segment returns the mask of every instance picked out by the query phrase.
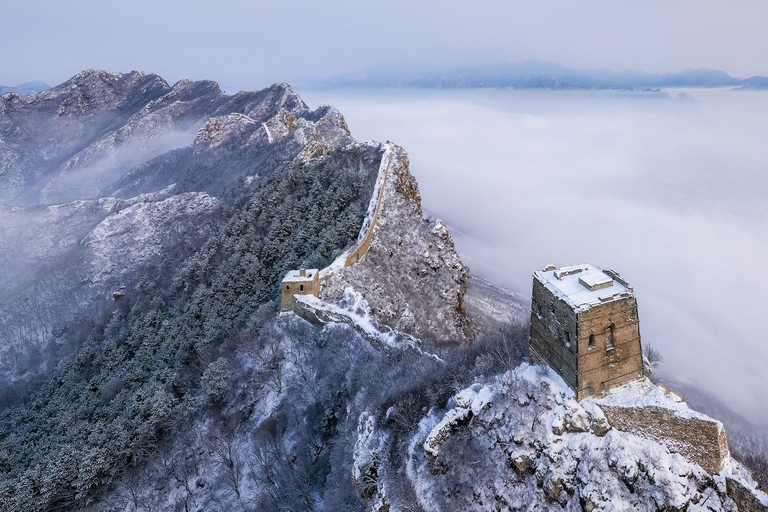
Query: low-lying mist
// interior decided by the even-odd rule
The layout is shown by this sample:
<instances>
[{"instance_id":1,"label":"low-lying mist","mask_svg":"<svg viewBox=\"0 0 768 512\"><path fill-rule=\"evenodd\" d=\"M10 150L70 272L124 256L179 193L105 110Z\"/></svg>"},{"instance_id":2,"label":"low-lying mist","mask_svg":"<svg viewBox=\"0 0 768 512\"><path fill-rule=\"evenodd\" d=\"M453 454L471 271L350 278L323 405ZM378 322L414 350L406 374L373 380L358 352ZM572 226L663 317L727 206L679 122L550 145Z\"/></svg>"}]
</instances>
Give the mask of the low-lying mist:
<instances>
[{"instance_id":1,"label":"low-lying mist","mask_svg":"<svg viewBox=\"0 0 768 512\"><path fill-rule=\"evenodd\" d=\"M671 101L655 95L623 92L479 90L426 91L422 90L298 91L311 106L327 102L341 109L356 139L392 140L408 149L413 171L420 184L425 209L453 227L458 248L473 272L529 296L532 272L550 263L564 265L588 262L619 271L634 286L639 305L642 341L659 349L664 357L663 372L706 388L758 423L768 424L765 396L768 378L768 333L763 316L768 300L768 91L687 90L698 102Z\"/></svg>"}]
</instances>

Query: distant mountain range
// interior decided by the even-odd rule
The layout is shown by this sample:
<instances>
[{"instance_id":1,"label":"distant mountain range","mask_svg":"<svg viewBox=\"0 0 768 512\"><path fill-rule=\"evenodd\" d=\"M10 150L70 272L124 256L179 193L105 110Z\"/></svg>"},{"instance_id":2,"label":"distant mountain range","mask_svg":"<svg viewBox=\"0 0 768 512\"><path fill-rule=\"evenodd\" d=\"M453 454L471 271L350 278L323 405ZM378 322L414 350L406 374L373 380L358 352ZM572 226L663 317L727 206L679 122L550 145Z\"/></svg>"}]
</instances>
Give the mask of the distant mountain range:
<instances>
[{"instance_id":1,"label":"distant mountain range","mask_svg":"<svg viewBox=\"0 0 768 512\"><path fill-rule=\"evenodd\" d=\"M44 82L40 81L31 81L13 87L0 85L0 95L13 92L17 93L21 96L26 96L49 89L50 89L50 86Z\"/></svg>"},{"instance_id":2,"label":"distant mountain range","mask_svg":"<svg viewBox=\"0 0 768 512\"><path fill-rule=\"evenodd\" d=\"M667 87L734 87L748 89L768 89L768 77L756 76L745 79L734 78L725 71L703 69L687 70L674 74L656 74L638 71L585 70L579 71L570 69L556 63L536 61L522 61L511 63L503 63L487 66L423 72L391 72L376 68L324 78L308 79L303 81L304 86L322 88L357 87L405 87L435 89L444 88L513 88L528 89L533 88L556 89L641 89Z\"/></svg>"}]
</instances>

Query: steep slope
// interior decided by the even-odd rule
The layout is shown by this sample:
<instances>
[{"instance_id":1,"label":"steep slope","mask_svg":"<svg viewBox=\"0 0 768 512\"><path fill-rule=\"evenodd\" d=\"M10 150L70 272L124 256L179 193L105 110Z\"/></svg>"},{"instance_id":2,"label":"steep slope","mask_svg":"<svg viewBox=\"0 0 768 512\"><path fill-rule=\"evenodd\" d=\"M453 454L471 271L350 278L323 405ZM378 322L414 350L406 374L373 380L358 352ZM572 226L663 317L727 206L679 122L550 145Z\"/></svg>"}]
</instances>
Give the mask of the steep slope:
<instances>
[{"instance_id":1,"label":"steep slope","mask_svg":"<svg viewBox=\"0 0 768 512\"><path fill-rule=\"evenodd\" d=\"M224 227L234 211L232 201L263 184L267 176L296 161L296 166L324 156L341 166L352 165L361 176L363 189L373 186L362 162L377 151L375 146L355 145L342 116L330 106L311 111L285 83L260 91L245 91L232 96L223 93L213 81L180 81L171 88L158 76L135 72L128 74L86 71L57 87L29 97L2 96L0 114L0 197L9 204L30 204L22 207L0 206L0 260L4 264L0 276L0 389L18 380L21 392L31 381L54 366L60 357L73 352L114 307L113 293L133 287L142 276L173 275L174 269Z\"/></svg>"},{"instance_id":2,"label":"steep slope","mask_svg":"<svg viewBox=\"0 0 768 512\"><path fill-rule=\"evenodd\" d=\"M7 204L49 204L78 199L91 199L114 194L114 186L129 170L170 150L189 146L197 131L212 117L238 113L249 117L258 124L275 116L280 109L304 112L308 110L303 101L285 84L260 91L244 91L233 96L224 93L215 82L182 80L171 88L160 76L138 72L125 74L91 70L79 74L63 84L38 94L26 97L6 93L0 101L0 202ZM133 190L133 196L153 190Z\"/></svg>"},{"instance_id":3,"label":"steep slope","mask_svg":"<svg viewBox=\"0 0 768 512\"><path fill-rule=\"evenodd\" d=\"M312 110L285 84L229 97L212 82L181 82L171 87L158 77L137 72L125 75L91 71L45 93L27 98L3 95L0 183L4 192L0 228L1 262L8 264L0 274L0 364L3 402L0 411L0 509L19 511L56 510L286 510L349 511L534 509L545 510L761 510L765 501L743 468L732 459L714 476L658 439L648 439L611 427L599 401L578 402L555 373L527 364L528 329L520 299L488 282L471 285L445 225L422 218L419 193L404 150L393 144L357 143L342 116L333 106ZM387 348L353 321L330 321L318 328L291 313L278 317L279 285L287 270L326 267L321 297L308 299L399 331L409 343Z\"/></svg>"},{"instance_id":4,"label":"steep slope","mask_svg":"<svg viewBox=\"0 0 768 512\"><path fill-rule=\"evenodd\" d=\"M340 268L323 284L321 298L334 302L339 301L348 287L362 292L371 308L372 317L394 329L412 334L420 339L440 345L460 344L475 338L466 316L464 301L469 279L467 271L456 253L451 235L439 220L430 222L422 218L420 193L416 181L409 171L409 162L404 149L393 146L386 162L386 180L382 180L381 205L369 247L355 264Z\"/></svg>"},{"instance_id":5,"label":"steep slope","mask_svg":"<svg viewBox=\"0 0 768 512\"><path fill-rule=\"evenodd\" d=\"M126 469L141 470L149 454L175 429L205 424L219 414L230 382L248 374L226 368L239 362L235 346L274 321L280 278L290 268L327 265L353 243L367 211L385 149L379 144L354 142L342 115L331 106L310 110L285 83L260 91L227 96L212 82L180 82L171 88L158 76L135 72L127 75L88 71L51 90L28 98L3 95L2 185L4 206L0 244L10 249L2 255L10 269L2 273L0 349L4 409L0 421L0 508L12 510L68 509L82 507L104 493ZM411 259L434 237L417 208L393 205L389 218L416 229L400 253ZM441 252L453 261L457 304L467 275L450 245ZM417 191L414 179L401 169L394 174L412 191ZM233 423L243 423L242 410L236 411Z\"/></svg>"}]
</instances>

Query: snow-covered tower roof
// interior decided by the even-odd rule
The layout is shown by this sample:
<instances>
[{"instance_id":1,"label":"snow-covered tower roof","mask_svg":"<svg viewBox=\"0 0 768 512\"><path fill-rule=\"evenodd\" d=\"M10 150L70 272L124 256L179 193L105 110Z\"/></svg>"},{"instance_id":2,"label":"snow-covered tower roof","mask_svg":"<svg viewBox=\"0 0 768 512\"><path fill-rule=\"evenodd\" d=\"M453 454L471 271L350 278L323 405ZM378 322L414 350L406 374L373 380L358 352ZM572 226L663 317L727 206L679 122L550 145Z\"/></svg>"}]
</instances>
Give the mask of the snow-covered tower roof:
<instances>
[{"instance_id":1,"label":"snow-covered tower roof","mask_svg":"<svg viewBox=\"0 0 768 512\"><path fill-rule=\"evenodd\" d=\"M588 263L558 268L552 265L534 273L534 277L538 280L551 292L560 298L577 311L586 309L591 306L615 300L634 296L633 288L614 271L600 269Z\"/></svg>"}]
</instances>

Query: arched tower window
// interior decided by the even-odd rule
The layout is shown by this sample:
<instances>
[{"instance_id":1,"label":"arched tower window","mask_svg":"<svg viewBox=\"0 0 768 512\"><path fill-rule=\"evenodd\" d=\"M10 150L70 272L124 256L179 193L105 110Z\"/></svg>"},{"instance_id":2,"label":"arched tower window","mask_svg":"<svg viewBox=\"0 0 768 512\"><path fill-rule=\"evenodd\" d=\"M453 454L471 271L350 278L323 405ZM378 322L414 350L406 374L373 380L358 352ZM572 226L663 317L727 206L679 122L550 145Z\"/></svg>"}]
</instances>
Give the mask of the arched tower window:
<instances>
[{"instance_id":1,"label":"arched tower window","mask_svg":"<svg viewBox=\"0 0 768 512\"><path fill-rule=\"evenodd\" d=\"M590 350L595 348L595 335L593 334L592 333L589 337L588 345L588 349L591 349Z\"/></svg>"},{"instance_id":2,"label":"arched tower window","mask_svg":"<svg viewBox=\"0 0 768 512\"><path fill-rule=\"evenodd\" d=\"M290 288L290 286L288 285L286 285L286 289L289 290Z\"/></svg>"},{"instance_id":3,"label":"arched tower window","mask_svg":"<svg viewBox=\"0 0 768 512\"><path fill-rule=\"evenodd\" d=\"M304 289L304 285L302 285L304 284L300 285L300 291L303 291Z\"/></svg>"},{"instance_id":4,"label":"arched tower window","mask_svg":"<svg viewBox=\"0 0 768 512\"><path fill-rule=\"evenodd\" d=\"M615 326L612 322L606 329L607 341L606 350L614 349L615 343Z\"/></svg>"}]
</instances>

